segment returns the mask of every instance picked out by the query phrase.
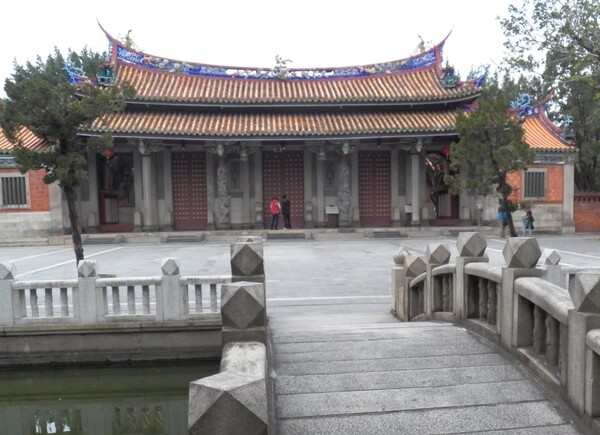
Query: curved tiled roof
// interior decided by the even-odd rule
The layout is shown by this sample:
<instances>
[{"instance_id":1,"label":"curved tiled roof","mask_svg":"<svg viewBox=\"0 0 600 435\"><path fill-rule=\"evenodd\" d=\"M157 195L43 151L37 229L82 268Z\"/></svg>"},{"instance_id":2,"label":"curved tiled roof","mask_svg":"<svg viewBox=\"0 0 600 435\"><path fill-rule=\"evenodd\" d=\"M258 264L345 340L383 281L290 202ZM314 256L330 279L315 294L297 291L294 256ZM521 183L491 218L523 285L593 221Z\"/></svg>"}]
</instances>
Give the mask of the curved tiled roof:
<instances>
[{"instance_id":1,"label":"curved tiled roof","mask_svg":"<svg viewBox=\"0 0 600 435\"><path fill-rule=\"evenodd\" d=\"M41 139L34 134L27 128L23 127L17 134L17 140L21 142L25 148L32 150L39 151L47 150L50 146L48 142L43 139ZM0 128L0 153L7 153L13 149L14 145L4 134L4 133Z\"/></svg>"},{"instance_id":2,"label":"curved tiled roof","mask_svg":"<svg viewBox=\"0 0 600 435\"><path fill-rule=\"evenodd\" d=\"M252 80L185 75L164 72L127 65L119 65L117 75L117 83L127 81L137 90L136 100L148 101L207 104L234 104L255 105L260 104L281 105L374 104L417 104L472 100L479 95L480 89L473 86L466 86L449 89L443 87L436 69L430 68L392 74L383 74L361 77L295 81L272 79Z\"/></svg>"},{"instance_id":3,"label":"curved tiled roof","mask_svg":"<svg viewBox=\"0 0 600 435\"><path fill-rule=\"evenodd\" d=\"M220 138L247 138L269 139L353 136L397 136L415 134L454 134L456 110L445 111L409 112L388 111L380 112L328 112L320 113L308 112L302 113L222 112L208 113L204 112L196 113L137 111L109 114L94 123L88 134L95 134L110 130L114 136L162 136L203 139Z\"/></svg>"},{"instance_id":4,"label":"curved tiled roof","mask_svg":"<svg viewBox=\"0 0 600 435\"><path fill-rule=\"evenodd\" d=\"M526 117L523 124L524 134L524 140L532 149L540 151L576 152L577 151L573 144L563 138L558 134L554 125L548 124L549 120L540 114Z\"/></svg>"},{"instance_id":5,"label":"curved tiled roof","mask_svg":"<svg viewBox=\"0 0 600 435\"><path fill-rule=\"evenodd\" d=\"M459 82L451 88L443 86L440 79L443 72L441 66L444 41L418 55L398 60L375 64L340 67L305 69L287 67L284 60L272 68L255 68L220 66L179 61L155 56L132 49L130 41L122 42L114 38L103 29L110 42L110 64L114 69L116 83L128 81L138 91L134 101L161 103L207 105L311 105L320 106L330 104L408 104L463 102L475 99L480 93L481 88L471 82Z\"/></svg>"}]
</instances>

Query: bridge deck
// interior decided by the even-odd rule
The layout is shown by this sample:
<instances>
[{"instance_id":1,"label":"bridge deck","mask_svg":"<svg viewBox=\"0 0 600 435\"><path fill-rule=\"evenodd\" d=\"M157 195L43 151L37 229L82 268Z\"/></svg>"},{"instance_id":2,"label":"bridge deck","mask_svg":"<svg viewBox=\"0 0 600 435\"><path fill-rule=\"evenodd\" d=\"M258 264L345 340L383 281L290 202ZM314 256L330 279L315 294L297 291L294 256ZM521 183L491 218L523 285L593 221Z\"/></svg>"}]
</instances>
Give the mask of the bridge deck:
<instances>
[{"instance_id":1,"label":"bridge deck","mask_svg":"<svg viewBox=\"0 0 600 435\"><path fill-rule=\"evenodd\" d=\"M456 433L567 434L582 433L572 425L565 411L542 390L516 362L491 345L460 328L447 323L431 322L404 323L387 314L314 316L305 311L304 315L274 314L269 316L273 363L275 410L275 433L279 435L302 434L452 434Z\"/></svg>"}]
</instances>

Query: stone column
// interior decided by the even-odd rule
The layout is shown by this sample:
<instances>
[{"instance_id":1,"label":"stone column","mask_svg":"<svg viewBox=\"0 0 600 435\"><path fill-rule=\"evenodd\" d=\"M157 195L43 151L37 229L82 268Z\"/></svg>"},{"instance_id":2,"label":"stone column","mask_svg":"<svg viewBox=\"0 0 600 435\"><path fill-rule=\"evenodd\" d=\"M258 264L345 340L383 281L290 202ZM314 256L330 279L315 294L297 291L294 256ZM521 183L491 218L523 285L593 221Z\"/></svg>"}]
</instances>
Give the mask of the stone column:
<instances>
[{"instance_id":1,"label":"stone column","mask_svg":"<svg viewBox=\"0 0 600 435\"><path fill-rule=\"evenodd\" d=\"M134 232L142 232L143 217L142 217L144 205L143 185L142 174L142 161L141 154L134 152L133 154L134 178L134 192L135 200L134 223Z\"/></svg>"},{"instance_id":2,"label":"stone column","mask_svg":"<svg viewBox=\"0 0 600 435\"><path fill-rule=\"evenodd\" d=\"M351 163L350 167L351 181L351 206L350 204L352 214L351 219L351 226L356 227L360 227L360 212L358 208L359 204L358 194L359 190L358 169L359 153L358 151L351 154Z\"/></svg>"},{"instance_id":3,"label":"stone column","mask_svg":"<svg viewBox=\"0 0 600 435\"><path fill-rule=\"evenodd\" d=\"M151 154L151 152L148 145L141 140L138 147L141 156L142 176L142 193L143 197L142 216L142 230L146 232L158 231L157 218L157 208Z\"/></svg>"},{"instance_id":4,"label":"stone column","mask_svg":"<svg viewBox=\"0 0 600 435\"><path fill-rule=\"evenodd\" d=\"M350 226L351 220L351 201L350 174L350 169L348 163L348 156L343 154L340 157L338 173L338 190L337 194L338 198L339 216L339 227L346 227Z\"/></svg>"},{"instance_id":5,"label":"stone column","mask_svg":"<svg viewBox=\"0 0 600 435\"><path fill-rule=\"evenodd\" d=\"M172 183L173 179L172 170L172 150L166 149L161 153L163 164L164 210L159 223L160 227L163 231L173 231L173 190Z\"/></svg>"},{"instance_id":6,"label":"stone column","mask_svg":"<svg viewBox=\"0 0 600 435\"><path fill-rule=\"evenodd\" d=\"M421 162L420 153L414 151L411 155L411 192L412 214L411 225L420 225L421 192Z\"/></svg>"},{"instance_id":7,"label":"stone column","mask_svg":"<svg viewBox=\"0 0 600 435\"><path fill-rule=\"evenodd\" d=\"M391 211L392 209L391 222L392 226L397 227L402 225L400 209L399 178L399 152L398 148L392 148L390 152L391 188Z\"/></svg>"},{"instance_id":8,"label":"stone column","mask_svg":"<svg viewBox=\"0 0 600 435\"><path fill-rule=\"evenodd\" d=\"M91 233L97 233L99 230L99 222L100 218L99 213L99 204L97 170L97 156L96 151L88 150L87 154L88 164L88 187L89 191L88 208L88 220L86 224L87 231Z\"/></svg>"},{"instance_id":9,"label":"stone column","mask_svg":"<svg viewBox=\"0 0 600 435\"><path fill-rule=\"evenodd\" d=\"M318 186L318 181L312 179L318 177L318 171L315 167L316 174L313 178L313 167L314 169L312 153L308 148L305 148L303 153L304 195L304 212L305 228L315 228L318 224L319 219L318 210L315 210L315 203L318 203L319 191L317 186L316 192L316 199L312 192L314 192L313 185L313 181L316 181Z\"/></svg>"},{"instance_id":10,"label":"stone column","mask_svg":"<svg viewBox=\"0 0 600 435\"><path fill-rule=\"evenodd\" d=\"M248 229L253 228L253 220L254 204L252 204L250 194L251 187L250 184L250 175L249 160L240 160L240 177L242 185L242 229Z\"/></svg>"},{"instance_id":11,"label":"stone column","mask_svg":"<svg viewBox=\"0 0 600 435\"><path fill-rule=\"evenodd\" d=\"M316 162L315 172L316 178L316 201L315 208L313 214L314 219L316 227L325 227L325 209L324 190L325 186L324 179L324 160L321 160L321 158L317 157Z\"/></svg>"},{"instance_id":12,"label":"stone column","mask_svg":"<svg viewBox=\"0 0 600 435\"><path fill-rule=\"evenodd\" d=\"M214 161L213 154L207 151L206 156L206 178L207 200L207 230L211 231L215 229L216 212L215 214L216 207L215 189L214 178L215 180Z\"/></svg>"},{"instance_id":13,"label":"stone column","mask_svg":"<svg viewBox=\"0 0 600 435\"><path fill-rule=\"evenodd\" d=\"M570 154L566 159L565 163L563 166L563 220L561 226L561 230L562 234L574 234L575 230L574 214L574 192L575 188L574 173L574 157Z\"/></svg>"},{"instance_id":14,"label":"stone column","mask_svg":"<svg viewBox=\"0 0 600 435\"><path fill-rule=\"evenodd\" d=\"M228 169L225 157L218 156L217 179L216 222L216 229L231 229L230 218L230 210L231 198L228 187Z\"/></svg>"},{"instance_id":15,"label":"stone column","mask_svg":"<svg viewBox=\"0 0 600 435\"><path fill-rule=\"evenodd\" d=\"M48 186L49 191L50 209L50 216L51 222L50 231L51 235L61 235L65 234L65 227L63 223L65 219L65 216L63 212L63 208L62 191L56 181Z\"/></svg>"},{"instance_id":16,"label":"stone column","mask_svg":"<svg viewBox=\"0 0 600 435\"><path fill-rule=\"evenodd\" d=\"M254 153L254 190L255 194L254 199L254 229L264 229L263 214L263 177L262 152L260 148Z\"/></svg>"}]
</instances>

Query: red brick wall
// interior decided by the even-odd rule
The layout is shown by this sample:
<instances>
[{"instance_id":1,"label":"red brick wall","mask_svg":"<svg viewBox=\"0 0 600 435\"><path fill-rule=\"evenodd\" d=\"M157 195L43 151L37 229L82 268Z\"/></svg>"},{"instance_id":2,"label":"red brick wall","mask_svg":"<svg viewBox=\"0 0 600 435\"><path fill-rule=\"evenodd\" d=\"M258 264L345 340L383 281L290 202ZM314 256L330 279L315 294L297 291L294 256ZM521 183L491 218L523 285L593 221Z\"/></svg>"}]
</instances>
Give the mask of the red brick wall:
<instances>
[{"instance_id":1,"label":"red brick wall","mask_svg":"<svg viewBox=\"0 0 600 435\"><path fill-rule=\"evenodd\" d=\"M546 200L542 201L534 201L539 204L562 204L564 191L564 174L563 165L532 165L529 167L533 169L544 168L547 170L546 176L547 190ZM507 179L508 183L514 188L513 193L510 198L514 202L518 203L522 202L522 172L508 174Z\"/></svg>"},{"instance_id":2,"label":"red brick wall","mask_svg":"<svg viewBox=\"0 0 600 435\"><path fill-rule=\"evenodd\" d=\"M574 197L574 210L575 232L600 232L600 193L576 193Z\"/></svg>"},{"instance_id":3,"label":"red brick wall","mask_svg":"<svg viewBox=\"0 0 600 435\"><path fill-rule=\"evenodd\" d=\"M30 207L28 208L0 208L0 213L8 213L29 212L33 211L37 212L50 211L49 187L42 181L45 174L45 170L40 170L38 171L29 171L26 176L28 177L29 193L28 191ZM18 169L2 169L1 173L18 173Z\"/></svg>"}]
</instances>

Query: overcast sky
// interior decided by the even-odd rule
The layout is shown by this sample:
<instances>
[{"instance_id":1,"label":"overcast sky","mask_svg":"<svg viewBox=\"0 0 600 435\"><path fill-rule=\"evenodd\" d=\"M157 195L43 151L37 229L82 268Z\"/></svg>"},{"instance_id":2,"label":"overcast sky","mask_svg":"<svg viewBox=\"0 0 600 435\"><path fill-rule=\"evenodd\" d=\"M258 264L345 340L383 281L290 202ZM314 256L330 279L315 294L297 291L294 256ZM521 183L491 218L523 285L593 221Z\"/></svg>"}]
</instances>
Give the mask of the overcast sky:
<instances>
[{"instance_id":1,"label":"overcast sky","mask_svg":"<svg viewBox=\"0 0 600 435\"><path fill-rule=\"evenodd\" d=\"M194 62L233 66L260 67L274 67L276 54L291 60L289 67L324 67L357 65L401 59L414 54L421 37L433 46L450 34L445 46L444 57L465 78L473 67L489 64L493 67L500 63L504 55L502 31L497 16L507 16L508 4L519 4L522 0L360 0L308 0L289 2L270 0L187 1L175 0L156 2L132 0L72 1L61 0L45 1L17 0L3 4L0 26L0 97L5 96L3 89L5 79L12 73L14 59L19 64L48 56L56 47L64 53L69 49L77 52L86 46L94 51L105 52L108 44L98 22L113 36L122 37L130 30L132 39L140 50L153 55Z\"/></svg>"}]
</instances>

